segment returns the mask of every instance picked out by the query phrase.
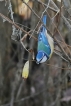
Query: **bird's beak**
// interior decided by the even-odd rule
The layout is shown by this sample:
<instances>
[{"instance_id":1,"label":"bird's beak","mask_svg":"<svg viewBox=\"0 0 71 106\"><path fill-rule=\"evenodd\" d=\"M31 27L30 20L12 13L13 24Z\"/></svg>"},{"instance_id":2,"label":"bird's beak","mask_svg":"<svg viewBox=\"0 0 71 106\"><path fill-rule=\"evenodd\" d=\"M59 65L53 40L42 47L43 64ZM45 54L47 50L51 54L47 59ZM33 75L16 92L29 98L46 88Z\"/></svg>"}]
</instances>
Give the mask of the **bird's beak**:
<instances>
[{"instance_id":1,"label":"bird's beak","mask_svg":"<svg viewBox=\"0 0 71 106\"><path fill-rule=\"evenodd\" d=\"M40 62L36 61L37 64L40 64L38 63Z\"/></svg>"}]
</instances>

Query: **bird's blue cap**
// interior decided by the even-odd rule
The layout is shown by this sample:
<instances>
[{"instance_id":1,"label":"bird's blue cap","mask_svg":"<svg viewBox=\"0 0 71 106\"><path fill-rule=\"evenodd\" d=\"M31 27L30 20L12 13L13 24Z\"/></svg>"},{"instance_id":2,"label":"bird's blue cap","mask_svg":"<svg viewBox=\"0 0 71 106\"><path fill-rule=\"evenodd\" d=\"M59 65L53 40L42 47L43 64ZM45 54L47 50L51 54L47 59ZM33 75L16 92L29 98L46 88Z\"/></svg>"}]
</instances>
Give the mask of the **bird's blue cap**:
<instances>
[{"instance_id":1,"label":"bird's blue cap","mask_svg":"<svg viewBox=\"0 0 71 106\"><path fill-rule=\"evenodd\" d=\"M37 62L35 63L39 64L43 57L43 52L38 52L36 58Z\"/></svg>"},{"instance_id":2,"label":"bird's blue cap","mask_svg":"<svg viewBox=\"0 0 71 106\"><path fill-rule=\"evenodd\" d=\"M36 58L37 61L35 62L38 64L44 62L48 59L50 58L46 55L46 53L42 51L38 51Z\"/></svg>"}]
</instances>

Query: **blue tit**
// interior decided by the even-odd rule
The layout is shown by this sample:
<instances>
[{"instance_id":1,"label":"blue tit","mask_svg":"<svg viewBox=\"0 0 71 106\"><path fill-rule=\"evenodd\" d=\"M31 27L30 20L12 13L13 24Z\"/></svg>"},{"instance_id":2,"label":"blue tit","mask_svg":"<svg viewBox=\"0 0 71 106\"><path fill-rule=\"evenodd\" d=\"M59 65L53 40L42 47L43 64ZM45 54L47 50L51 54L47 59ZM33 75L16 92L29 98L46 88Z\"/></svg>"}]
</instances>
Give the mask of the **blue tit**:
<instances>
[{"instance_id":1,"label":"blue tit","mask_svg":"<svg viewBox=\"0 0 71 106\"><path fill-rule=\"evenodd\" d=\"M52 55L54 48L54 42L52 37L48 34L46 29L44 25L43 27L43 24L40 31L39 30L38 41L38 45L37 49L36 62L37 64L42 63L49 59L50 59L50 58ZM44 15L42 19L42 20L44 24L45 25L46 25L46 23L47 15Z\"/></svg>"}]
</instances>

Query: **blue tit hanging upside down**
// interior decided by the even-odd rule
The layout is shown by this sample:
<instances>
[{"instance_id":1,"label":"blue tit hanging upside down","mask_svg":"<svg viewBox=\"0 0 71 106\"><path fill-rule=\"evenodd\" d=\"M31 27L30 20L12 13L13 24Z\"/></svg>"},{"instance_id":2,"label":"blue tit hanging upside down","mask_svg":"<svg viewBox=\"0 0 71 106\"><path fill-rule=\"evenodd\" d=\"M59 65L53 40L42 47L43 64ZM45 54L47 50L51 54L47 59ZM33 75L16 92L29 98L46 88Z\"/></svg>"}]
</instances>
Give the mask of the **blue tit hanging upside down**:
<instances>
[{"instance_id":1,"label":"blue tit hanging upside down","mask_svg":"<svg viewBox=\"0 0 71 106\"><path fill-rule=\"evenodd\" d=\"M38 40L38 46L37 51L36 62L37 64L42 63L49 59L50 59L50 58L52 55L54 48L54 43L53 39L47 32L46 28L42 25L41 29L39 33ZM44 15L42 19L42 20L44 24L45 26L46 24L47 15Z\"/></svg>"}]
</instances>

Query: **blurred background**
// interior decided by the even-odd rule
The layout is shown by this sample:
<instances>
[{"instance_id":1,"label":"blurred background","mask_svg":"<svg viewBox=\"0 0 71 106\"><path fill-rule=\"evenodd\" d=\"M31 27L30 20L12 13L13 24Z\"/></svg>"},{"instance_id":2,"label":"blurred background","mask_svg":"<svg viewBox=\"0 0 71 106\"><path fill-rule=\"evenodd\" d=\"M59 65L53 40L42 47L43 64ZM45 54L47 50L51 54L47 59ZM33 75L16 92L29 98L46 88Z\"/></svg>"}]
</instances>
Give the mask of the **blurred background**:
<instances>
[{"instance_id":1,"label":"blurred background","mask_svg":"<svg viewBox=\"0 0 71 106\"><path fill-rule=\"evenodd\" d=\"M0 0L0 106L71 106L71 64L70 66L71 58L71 31L71 0L29 0L28 2L23 0ZM34 52L34 58L35 58L37 51L37 41L32 37L30 38L27 34L27 36L23 41L22 39L23 45L21 44L20 40L24 37L26 33L25 32L21 30L21 28L27 32L31 31L30 34L36 38L38 38L38 34L40 26L41 25L40 18L42 19L43 14L47 14L48 18L47 19L47 24L48 32L51 33L54 40L57 39L56 42L54 52L50 60L45 63L37 65L35 61L31 61L33 57L32 56L32 52L29 52L25 50L25 48L28 50L33 50ZM29 60L30 60L29 76L27 79L23 79L21 75L22 75L22 72L25 62ZM10 21L10 20L20 27L20 28L17 27L13 25ZM24 49L23 44L25 47Z\"/></svg>"}]
</instances>

